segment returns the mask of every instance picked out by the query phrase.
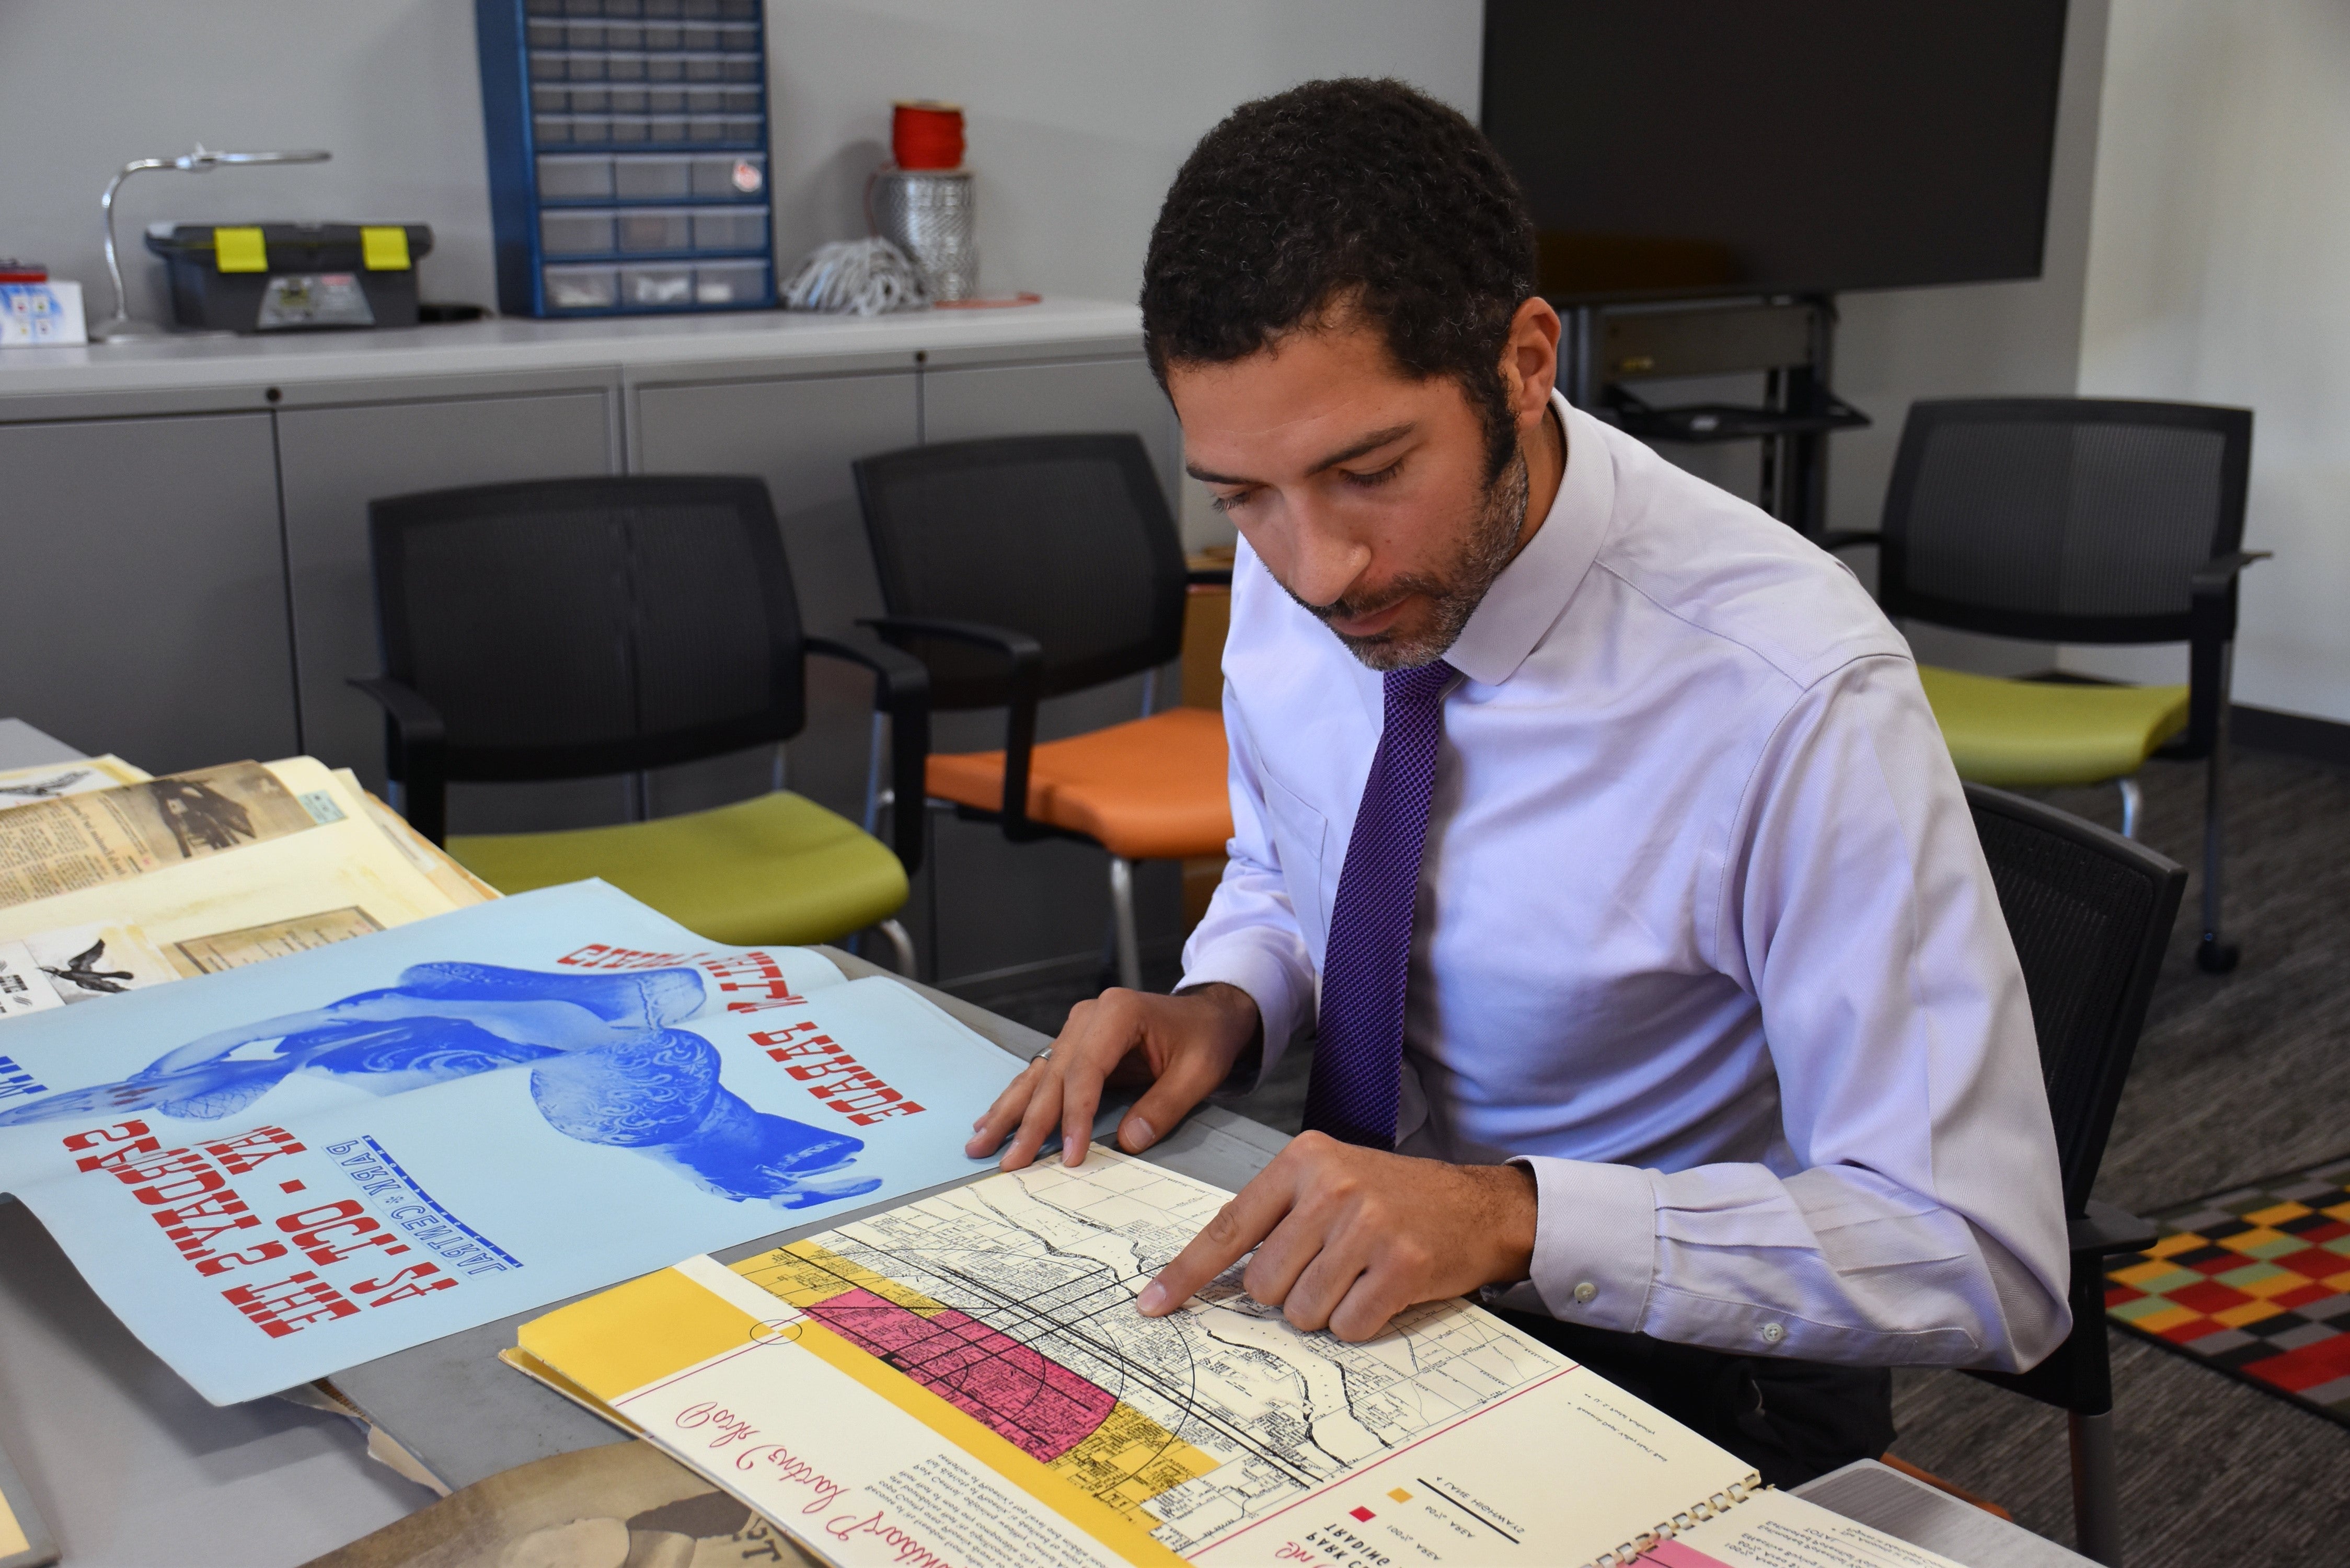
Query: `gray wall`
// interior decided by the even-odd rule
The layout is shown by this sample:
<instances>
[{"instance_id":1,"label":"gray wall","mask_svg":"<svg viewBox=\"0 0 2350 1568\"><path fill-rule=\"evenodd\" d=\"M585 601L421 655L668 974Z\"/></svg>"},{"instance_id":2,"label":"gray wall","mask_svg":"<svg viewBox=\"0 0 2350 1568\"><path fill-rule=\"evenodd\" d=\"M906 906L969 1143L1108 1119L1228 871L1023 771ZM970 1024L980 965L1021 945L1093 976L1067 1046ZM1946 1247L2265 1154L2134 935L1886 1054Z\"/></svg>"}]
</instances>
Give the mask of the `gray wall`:
<instances>
[{"instance_id":1,"label":"gray wall","mask_svg":"<svg viewBox=\"0 0 2350 1568\"><path fill-rule=\"evenodd\" d=\"M1473 112L1479 82L1479 0L769 0L778 254L785 265L816 244L860 233L863 180L884 157L891 98L939 96L964 103L980 186L983 285L1130 299L1147 233L1167 181L1195 138L1235 102L1317 74L1398 74ZM438 239L421 276L429 297L487 301L493 291L471 0L0 0L0 250L45 260L104 297L95 196L125 159L208 144L326 145L337 161L313 168L140 176L123 199L127 234L155 218L232 221L270 216L430 222ZM1924 396L2074 389L2108 0L2073 0L2045 273L2035 281L1846 297L1838 389L1878 420L1875 430L1832 439L1831 523L1839 528L1873 525L1906 407ZM2049 651L2012 646L1958 647L1921 631L1921 651L1984 669L2044 667ZM1673 454L1731 488L1752 491L1752 449ZM1183 514L1191 543L1230 534L1192 486ZM136 251L137 309L161 313L160 265Z\"/></svg>"},{"instance_id":2,"label":"gray wall","mask_svg":"<svg viewBox=\"0 0 2350 1568\"><path fill-rule=\"evenodd\" d=\"M1149 226L1168 181L1195 139L1233 104L1318 74L1398 74L1474 112L1482 9L1475 0L769 0L778 256L785 266L819 242L861 234L864 178L885 159L890 99L938 96L964 104L980 194L983 281L987 287L1131 299ZM179 152L199 138L211 147L326 147L336 160L321 167L139 175L126 189L120 215L136 261L136 311L161 313L160 265L136 246L149 220L332 219L430 223L437 247L421 273L427 297L490 301L494 291L472 0L0 0L0 252L48 262L57 275L82 280L98 309L108 309L96 200L109 174L130 158Z\"/></svg>"}]
</instances>

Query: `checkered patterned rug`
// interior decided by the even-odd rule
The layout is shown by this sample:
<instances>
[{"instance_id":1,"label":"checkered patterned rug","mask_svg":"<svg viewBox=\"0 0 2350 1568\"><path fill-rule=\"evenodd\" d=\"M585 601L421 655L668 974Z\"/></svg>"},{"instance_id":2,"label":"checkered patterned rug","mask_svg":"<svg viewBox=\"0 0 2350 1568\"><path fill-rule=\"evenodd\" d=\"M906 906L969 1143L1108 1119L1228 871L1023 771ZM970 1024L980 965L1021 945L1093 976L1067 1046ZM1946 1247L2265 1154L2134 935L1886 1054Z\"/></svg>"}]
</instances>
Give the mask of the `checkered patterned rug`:
<instances>
[{"instance_id":1,"label":"checkered patterned rug","mask_svg":"<svg viewBox=\"0 0 2350 1568\"><path fill-rule=\"evenodd\" d=\"M2350 1158L2201 1199L2154 1218L2163 1233L2150 1251L2113 1258L2107 1269L2106 1310L2110 1322L2350 1427Z\"/></svg>"}]
</instances>

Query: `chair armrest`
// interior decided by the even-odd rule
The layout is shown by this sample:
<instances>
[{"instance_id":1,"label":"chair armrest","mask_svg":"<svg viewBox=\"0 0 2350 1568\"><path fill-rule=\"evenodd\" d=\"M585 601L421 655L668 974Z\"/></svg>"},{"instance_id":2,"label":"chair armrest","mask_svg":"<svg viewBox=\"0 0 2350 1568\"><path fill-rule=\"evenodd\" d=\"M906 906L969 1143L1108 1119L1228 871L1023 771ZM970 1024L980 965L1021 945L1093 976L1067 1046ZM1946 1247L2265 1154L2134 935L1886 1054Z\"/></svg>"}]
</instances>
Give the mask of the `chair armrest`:
<instances>
[{"instance_id":1,"label":"chair armrest","mask_svg":"<svg viewBox=\"0 0 2350 1568\"><path fill-rule=\"evenodd\" d=\"M1232 567L1216 567L1212 568L1187 568L1187 584L1193 586L1220 586L1230 587L1232 580Z\"/></svg>"},{"instance_id":2,"label":"chair armrest","mask_svg":"<svg viewBox=\"0 0 2350 1568\"><path fill-rule=\"evenodd\" d=\"M1007 664L1007 729L1001 825L1006 837L1019 842L1050 836L1048 831L1032 823L1025 811L1042 681L1043 649L1038 640L1025 633L977 622L921 617L886 616L859 620L890 642L905 637L931 637L983 648L1003 655ZM907 810L902 796L899 812Z\"/></svg>"},{"instance_id":3,"label":"chair armrest","mask_svg":"<svg viewBox=\"0 0 2350 1568\"><path fill-rule=\"evenodd\" d=\"M437 846L445 846L446 761L445 724L435 708L416 691L389 677L350 678L348 683L375 701L385 711L387 774L402 785L401 806L409 825Z\"/></svg>"},{"instance_id":4,"label":"chair armrest","mask_svg":"<svg viewBox=\"0 0 2350 1568\"><path fill-rule=\"evenodd\" d=\"M920 869L924 836L924 776L930 741L930 676L927 668L910 653L880 642L859 644L812 635L803 640L807 652L859 665L875 675L875 709L890 719L893 796L900 805L893 814L893 848L910 878Z\"/></svg>"},{"instance_id":5,"label":"chair armrest","mask_svg":"<svg viewBox=\"0 0 2350 1568\"><path fill-rule=\"evenodd\" d=\"M2272 558L2274 552L2263 550L2239 550L2229 555L2213 558L2197 570L2191 577L2192 593L2198 599L2226 594L2244 568L2259 561Z\"/></svg>"},{"instance_id":6,"label":"chair armrest","mask_svg":"<svg viewBox=\"0 0 2350 1568\"><path fill-rule=\"evenodd\" d=\"M2236 628L2236 581L2244 567L2272 556L2273 552L2240 550L2208 561L2190 577L2190 704L2186 755L2206 756L2220 743L2223 713L2228 701L2226 651Z\"/></svg>"},{"instance_id":7,"label":"chair armrest","mask_svg":"<svg viewBox=\"0 0 2350 1568\"><path fill-rule=\"evenodd\" d=\"M2087 1201L2085 1213L2068 1219L2068 1248L2076 1260L2143 1251L2154 1243L2160 1234L2158 1226L2107 1202L2093 1199Z\"/></svg>"},{"instance_id":8,"label":"chair armrest","mask_svg":"<svg viewBox=\"0 0 2350 1568\"><path fill-rule=\"evenodd\" d=\"M1880 545L1884 539L1880 532L1870 530L1831 530L1818 535L1812 541L1822 549L1832 552L1856 545Z\"/></svg>"}]
</instances>

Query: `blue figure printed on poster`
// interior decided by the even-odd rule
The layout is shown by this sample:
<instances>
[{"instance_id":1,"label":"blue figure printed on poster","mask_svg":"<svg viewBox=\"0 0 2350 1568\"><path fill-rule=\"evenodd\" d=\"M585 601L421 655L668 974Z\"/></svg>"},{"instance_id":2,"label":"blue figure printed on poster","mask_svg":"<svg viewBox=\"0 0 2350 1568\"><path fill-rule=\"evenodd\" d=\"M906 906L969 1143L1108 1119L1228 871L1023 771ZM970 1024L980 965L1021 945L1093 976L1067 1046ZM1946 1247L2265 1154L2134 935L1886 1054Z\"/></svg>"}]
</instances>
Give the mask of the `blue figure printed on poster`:
<instances>
[{"instance_id":1,"label":"blue figure printed on poster","mask_svg":"<svg viewBox=\"0 0 2350 1568\"><path fill-rule=\"evenodd\" d=\"M1018 1063L891 979L848 981L821 954L802 949L718 950L608 886L588 883L530 893L281 959L0 1023L0 1189L29 1205L100 1297L146 1343L215 1403L249 1398L704 1253L980 1172L960 1136L1011 1079Z\"/></svg>"},{"instance_id":2,"label":"blue figure printed on poster","mask_svg":"<svg viewBox=\"0 0 2350 1568\"><path fill-rule=\"evenodd\" d=\"M703 978L691 969L663 969L629 974L565 974L445 961L409 967L395 985L347 996L325 1006L216 1032L163 1054L125 1080L42 1098L0 1115L0 1127L149 1107L176 1117L215 1122L243 1114L292 1073L315 1073L383 1096L481 1073L527 1065L532 1098L549 1126L581 1142L630 1149L665 1165L715 1196L798 1208L874 1191L881 1177L841 1175L865 1146L862 1139L753 1109L722 1085L719 1053L702 1036L676 1026L702 1009Z\"/></svg>"}]
</instances>

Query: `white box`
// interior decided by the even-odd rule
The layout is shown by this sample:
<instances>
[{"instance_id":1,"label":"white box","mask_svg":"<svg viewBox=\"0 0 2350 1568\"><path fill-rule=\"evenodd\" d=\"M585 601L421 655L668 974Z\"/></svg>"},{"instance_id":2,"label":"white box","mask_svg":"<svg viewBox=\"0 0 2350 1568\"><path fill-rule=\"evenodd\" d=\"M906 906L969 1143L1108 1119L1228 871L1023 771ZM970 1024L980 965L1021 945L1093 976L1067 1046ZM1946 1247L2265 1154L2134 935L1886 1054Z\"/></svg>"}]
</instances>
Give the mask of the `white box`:
<instances>
[{"instance_id":1,"label":"white box","mask_svg":"<svg viewBox=\"0 0 2350 1568\"><path fill-rule=\"evenodd\" d=\"M36 284L0 284L0 347L39 347L84 345L88 342L81 290L78 282L54 280Z\"/></svg>"}]
</instances>

